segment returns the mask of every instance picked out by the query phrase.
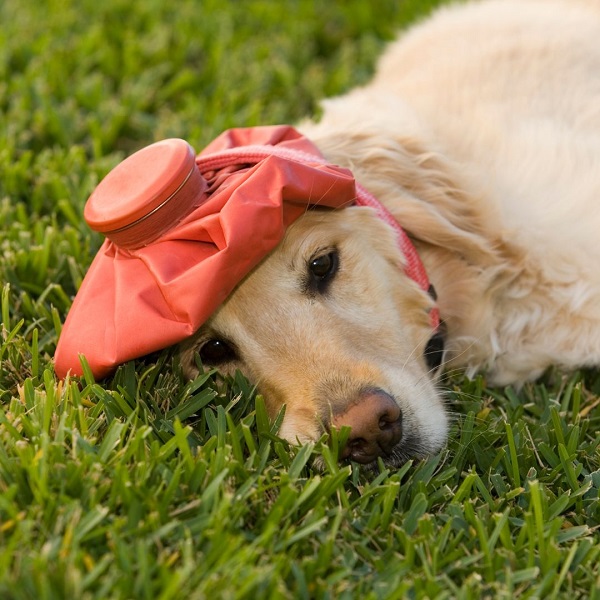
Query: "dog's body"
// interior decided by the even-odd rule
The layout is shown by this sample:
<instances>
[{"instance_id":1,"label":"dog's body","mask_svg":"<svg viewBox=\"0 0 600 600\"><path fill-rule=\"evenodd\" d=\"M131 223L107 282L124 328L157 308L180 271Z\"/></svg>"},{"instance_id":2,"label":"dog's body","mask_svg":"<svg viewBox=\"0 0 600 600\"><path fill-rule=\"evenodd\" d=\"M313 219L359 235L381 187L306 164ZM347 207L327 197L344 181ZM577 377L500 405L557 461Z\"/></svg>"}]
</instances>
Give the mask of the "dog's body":
<instances>
[{"instance_id":1,"label":"dog's body","mask_svg":"<svg viewBox=\"0 0 600 600\"><path fill-rule=\"evenodd\" d=\"M479 4L448 8L403 35L386 53L371 84L325 103L322 120L300 127L332 163L351 168L357 180L386 205L413 240L438 295L438 304L446 329L446 364L473 372L486 370L492 383L509 384L534 379L553 363L567 368L600 364L600 2L596 0L490 0ZM193 350L225 371L241 370L259 386L273 412L286 403L282 435L291 440L315 439L328 426L351 425L359 448L348 456L367 463L383 453L391 462L438 450L446 438L446 415L424 354L432 333L427 315L433 300L397 268L402 259L390 229L368 209L355 207L333 212L310 211L290 228L283 243L245 279L188 345L183 359L193 373ZM391 428L395 430L383 441L377 436Z\"/></svg>"}]
</instances>

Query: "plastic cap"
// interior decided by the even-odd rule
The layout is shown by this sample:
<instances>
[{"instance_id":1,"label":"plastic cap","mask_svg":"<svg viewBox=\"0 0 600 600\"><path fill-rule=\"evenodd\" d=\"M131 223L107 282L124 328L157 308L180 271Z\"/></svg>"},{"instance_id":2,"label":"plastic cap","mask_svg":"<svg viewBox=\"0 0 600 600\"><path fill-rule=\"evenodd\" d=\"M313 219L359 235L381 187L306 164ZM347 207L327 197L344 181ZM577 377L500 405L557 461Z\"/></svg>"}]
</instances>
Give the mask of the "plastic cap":
<instances>
[{"instance_id":1,"label":"plastic cap","mask_svg":"<svg viewBox=\"0 0 600 600\"><path fill-rule=\"evenodd\" d=\"M133 248L147 245L159 237L204 200L207 184L197 167L193 148L185 140L173 138L161 141L141 149L116 166L99 184L86 203L84 217L91 228L102 233L121 248Z\"/></svg>"}]
</instances>

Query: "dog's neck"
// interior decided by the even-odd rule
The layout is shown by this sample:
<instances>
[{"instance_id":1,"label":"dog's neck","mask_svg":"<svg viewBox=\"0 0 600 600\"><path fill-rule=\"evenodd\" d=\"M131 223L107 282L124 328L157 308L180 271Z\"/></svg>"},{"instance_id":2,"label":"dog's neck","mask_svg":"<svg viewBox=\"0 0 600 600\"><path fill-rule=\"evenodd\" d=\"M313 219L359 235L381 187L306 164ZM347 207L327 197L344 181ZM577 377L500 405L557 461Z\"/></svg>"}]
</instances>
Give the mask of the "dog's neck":
<instances>
[{"instance_id":1,"label":"dog's neck","mask_svg":"<svg viewBox=\"0 0 600 600\"><path fill-rule=\"evenodd\" d=\"M490 351L486 348L496 326L496 317L494 309L498 290L510 276L504 266L487 262L483 264L471 262L458 252L415 240L415 245L437 293L440 315L447 329L447 347L457 366L481 362L476 356L488 356ZM481 332L489 332L482 340Z\"/></svg>"}]
</instances>

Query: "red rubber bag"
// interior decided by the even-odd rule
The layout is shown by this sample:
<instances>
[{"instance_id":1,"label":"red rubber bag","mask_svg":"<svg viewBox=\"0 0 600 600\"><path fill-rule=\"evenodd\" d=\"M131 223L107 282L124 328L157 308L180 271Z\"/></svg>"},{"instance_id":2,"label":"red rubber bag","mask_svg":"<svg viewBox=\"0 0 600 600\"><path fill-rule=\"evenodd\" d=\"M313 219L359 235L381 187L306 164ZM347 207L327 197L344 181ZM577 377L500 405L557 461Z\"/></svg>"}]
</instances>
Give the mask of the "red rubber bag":
<instances>
[{"instance_id":1,"label":"red rubber bag","mask_svg":"<svg viewBox=\"0 0 600 600\"><path fill-rule=\"evenodd\" d=\"M229 130L217 138L197 158L186 141L175 139L158 142L135 153L112 170L89 197L84 214L89 226L107 237L93 261L68 314L55 353L55 369L58 377L83 374L79 355L84 355L95 377L103 378L121 363L178 343L193 334L224 300L247 273L281 242L287 227L311 206L338 208L354 203L358 193L350 171L328 164L310 141L288 125Z\"/></svg>"}]
</instances>

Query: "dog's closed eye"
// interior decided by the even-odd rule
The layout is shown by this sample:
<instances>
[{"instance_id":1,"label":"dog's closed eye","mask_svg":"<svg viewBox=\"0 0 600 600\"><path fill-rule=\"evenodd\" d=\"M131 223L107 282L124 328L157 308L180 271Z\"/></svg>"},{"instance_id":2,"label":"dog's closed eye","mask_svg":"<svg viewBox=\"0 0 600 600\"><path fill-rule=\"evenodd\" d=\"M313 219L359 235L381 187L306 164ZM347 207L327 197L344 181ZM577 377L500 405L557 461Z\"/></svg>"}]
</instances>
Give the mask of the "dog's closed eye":
<instances>
[{"instance_id":1,"label":"dog's closed eye","mask_svg":"<svg viewBox=\"0 0 600 600\"><path fill-rule=\"evenodd\" d=\"M198 352L201 360L204 365L211 366L217 366L238 360L238 355L232 344L219 338L213 338L205 341L201 346Z\"/></svg>"},{"instance_id":2,"label":"dog's closed eye","mask_svg":"<svg viewBox=\"0 0 600 600\"><path fill-rule=\"evenodd\" d=\"M306 284L306 288L309 293L316 294L316 293L325 294L329 286L339 268L339 255L337 250L332 250L313 256L308 263L308 276Z\"/></svg>"}]
</instances>

